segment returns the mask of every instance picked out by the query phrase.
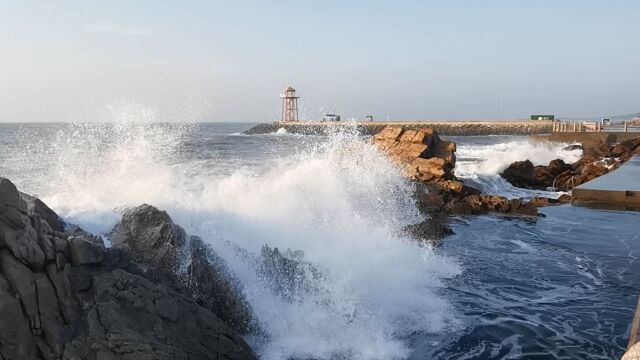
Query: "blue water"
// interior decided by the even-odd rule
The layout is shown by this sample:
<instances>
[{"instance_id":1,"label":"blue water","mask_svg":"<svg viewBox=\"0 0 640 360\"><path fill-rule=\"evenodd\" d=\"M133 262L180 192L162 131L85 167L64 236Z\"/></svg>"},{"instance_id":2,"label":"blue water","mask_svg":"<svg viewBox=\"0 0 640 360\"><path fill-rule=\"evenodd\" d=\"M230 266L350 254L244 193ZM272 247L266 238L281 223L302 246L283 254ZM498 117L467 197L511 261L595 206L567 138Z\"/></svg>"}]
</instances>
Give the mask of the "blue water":
<instances>
[{"instance_id":1,"label":"blue water","mask_svg":"<svg viewBox=\"0 0 640 360\"><path fill-rule=\"evenodd\" d=\"M0 124L0 175L12 179L21 190L38 195L69 220L98 233L109 232L124 207L146 202L165 208L182 226L218 245L217 238L257 253L265 243L304 250L307 259L327 274L327 282L318 285L325 293L311 295L292 305L266 295L249 268L222 246L217 248L245 283L247 292L270 337L251 340L262 358L436 359L618 359L624 351L639 292L640 213L596 210L565 205L543 208L543 216L536 221L492 215L451 218L454 231L436 250L424 249L405 241L396 230L416 215L402 179L376 157L362 157L357 151L371 151L359 137L332 138L279 134L245 136L240 133L252 124ZM489 137L457 137L459 162L455 173L491 193L522 198L541 194L511 187L496 175L508 162L526 158L543 163L557 156L576 157L555 147L529 144L524 137Z\"/></svg>"}]
</instances>

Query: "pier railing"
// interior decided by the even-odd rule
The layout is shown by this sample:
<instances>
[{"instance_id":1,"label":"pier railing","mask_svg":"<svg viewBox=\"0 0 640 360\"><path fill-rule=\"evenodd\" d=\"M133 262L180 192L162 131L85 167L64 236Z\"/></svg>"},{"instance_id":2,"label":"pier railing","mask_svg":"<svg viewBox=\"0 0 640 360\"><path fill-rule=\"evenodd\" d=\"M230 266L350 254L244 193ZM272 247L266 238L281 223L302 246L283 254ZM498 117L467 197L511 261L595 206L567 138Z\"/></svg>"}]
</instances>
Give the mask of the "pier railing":
<instances>
[{"instance_id":1,"label":"pier railing","mask_svg":"<svg viewBox=\"0 0 640 360\"><path fill-rule=\"evenodd\" d=\"M610 131L623 132L636 131L640 130L636 127L626 122L617 126L611 125L604 125L600 122L580 122L558 121L553 121L553 132L603 132Z\"/></svg>"}]
</instances>

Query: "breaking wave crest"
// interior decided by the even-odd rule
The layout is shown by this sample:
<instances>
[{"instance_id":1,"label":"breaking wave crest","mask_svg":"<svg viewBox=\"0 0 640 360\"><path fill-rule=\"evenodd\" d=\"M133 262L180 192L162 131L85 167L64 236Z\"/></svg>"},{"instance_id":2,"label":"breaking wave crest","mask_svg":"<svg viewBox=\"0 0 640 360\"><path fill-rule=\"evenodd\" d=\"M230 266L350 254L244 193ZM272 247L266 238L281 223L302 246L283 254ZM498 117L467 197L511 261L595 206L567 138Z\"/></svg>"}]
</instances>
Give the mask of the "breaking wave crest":
<instances>
[{"instance_id":1,"label":"breaking wave crest","mask_svg":"<svg viewBox=\"0 0 640 360\"><path fill-rule=\"evenodd\" d=\"M521 138L519 139L489 144L466 142L458 148L456 154L458 158L455 171L457 176L475 185L486 193L500 195L515 198L521 197L525 198L538 195L545 196L553 196L561 194L549 191L534 191L514 187L504 180L499 174L503 171L512 163L518 161L529 160L535 165L546 165L552 160L559 158L569 163L579 160L581 155L581 150L562 150L568 144L554 143L533 142Z\"/></svg>"},{"instance_id":2,"label":"breaking wave crest","mask_svg":"<svg viewBox=\"0 0 640 360\"><path fill-rule=\"evenodd\" d=\"M297 153L255 166L238 165L233 171L216 171L217 161L194 151L189 137L198 125L140 124L128 123L114 124L85 124L64 126L49 138L48 171L42 175L46 180L37 191L44 201L66 218L98 233L107 232L118 220L124 208L148 203L165 210L191 234L200 235L225 259L240 281L264 333L249 340L264 359L306 358L392 359L408 357L407 335L419 332L437 333L452 330L458 323L449 303L438 294L444 280L459 274L460 269L455 260L444 258L427 246L420 246L403 236L402 227L421 220L412 196L413 188L400 174L397 168L365 141L350 133L337 133L322 140L314 139ZM292 249L322 275L305 277L313 290L297 293L295 299L281 296L274 289L273 279L263 276L238 248L259 255L265 243L281 250ZM235 137L232 141L245 141L257 153L265 150L252 144L250 137Z\"/></svg>"}]
</instances>

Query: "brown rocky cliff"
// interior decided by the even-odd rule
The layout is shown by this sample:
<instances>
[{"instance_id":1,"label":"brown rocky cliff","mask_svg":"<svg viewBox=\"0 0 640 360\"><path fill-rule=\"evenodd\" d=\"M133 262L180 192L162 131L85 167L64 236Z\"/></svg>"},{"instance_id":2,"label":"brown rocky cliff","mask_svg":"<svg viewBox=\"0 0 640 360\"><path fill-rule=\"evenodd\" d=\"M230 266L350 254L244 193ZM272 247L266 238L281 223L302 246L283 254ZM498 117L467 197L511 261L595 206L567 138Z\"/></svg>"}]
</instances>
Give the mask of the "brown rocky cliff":
<instances>
[{"instance_id":1,"label":"brown rocky cliff","mask_svg":"<svg viewBox=\"0 0 640 360\"><path fill-rule=\"evenodd\" d=\"M407 175L421 181L428 182L454 179L453 171L456 159L455 154L456 146L454 142L441 140L436 132L429 128L414 130L406 130L400 126L387 126L379 133L374 136L372 141L379 148L388 153L390 157L402 166Z\"/></svg>"},{"instance_id":2,"label":"brown rocky cliff","mask_svg":"<svg viewBox=\"0 0 640 360\"><path fill-rule=\"evenodd\" d=\"M484 195L477 189L466 185L455 177L454 171L456 159L456 142L442 140L435 131L429 128L413 129L406 129L401 125L386 126L382 131L373 137L372 142L403 168L407 176L416 180L424 186L419 187L418 197L420 209L431 214L447 213L452 214L479 214L492 212L537 216L537 206L556 203L552 200L544 202L540 201L528 203L518 199L508 199L502 196L490 195Z\"/></svg>"}]
</instances>

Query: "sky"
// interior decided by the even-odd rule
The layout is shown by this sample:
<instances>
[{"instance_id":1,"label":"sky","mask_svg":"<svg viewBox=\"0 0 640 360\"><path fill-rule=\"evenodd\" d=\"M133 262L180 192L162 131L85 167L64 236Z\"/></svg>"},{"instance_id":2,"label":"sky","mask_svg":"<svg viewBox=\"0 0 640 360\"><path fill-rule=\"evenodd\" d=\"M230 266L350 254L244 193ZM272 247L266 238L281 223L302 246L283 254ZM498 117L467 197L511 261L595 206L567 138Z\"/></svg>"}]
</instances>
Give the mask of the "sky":
<instances>
[{"instance_id":1,"label":"sky","mask_svg":"<svg viewBox=\"0 0 640 360\"><path fill-rule=\"evenodd\" d=\"M531 114L546 113L569 117L593 117L640 112L640 1L521 1L515 0L493 1L348 1L142 1L14 1L0 0L0 122L93 121L116 121L122 117L170 121L227 121L268 122L280 117L279 93L290 84L299 91L301 119L316 119L324 113L337 113L346 118L362 119L367 115L392 120L526 118Z\"/></svg>"}]
</instances>

